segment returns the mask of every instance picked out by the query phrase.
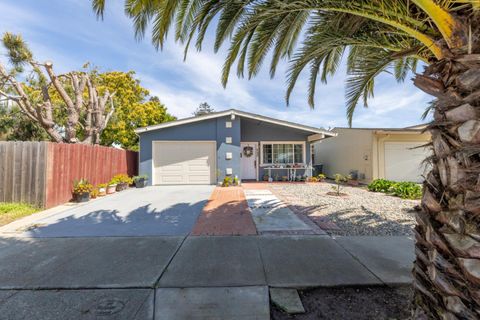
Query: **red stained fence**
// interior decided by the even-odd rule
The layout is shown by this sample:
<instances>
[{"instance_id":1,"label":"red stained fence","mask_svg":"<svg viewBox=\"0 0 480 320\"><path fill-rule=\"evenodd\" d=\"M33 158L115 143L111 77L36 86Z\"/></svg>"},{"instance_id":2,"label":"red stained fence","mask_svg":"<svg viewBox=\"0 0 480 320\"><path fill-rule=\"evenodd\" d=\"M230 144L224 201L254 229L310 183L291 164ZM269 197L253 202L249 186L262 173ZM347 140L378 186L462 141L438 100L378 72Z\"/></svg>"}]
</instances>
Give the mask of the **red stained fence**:
<instances>
[{"instance_id":1,"label":"red stained fence","mask_svg":"<svg viewBox=\"0 0 480 320\"><path fill-rule=\"evenodd\" d=\"M0 142L0 201L27 202L48 208L67 202L72 199L72 190L74 181L83 178L87 179L94 185L108 182L115 174L126 173L130 176L136 175L138 168L138 153L109 147L75 144L61 144L46 142Z\"/></svg>"}]
</instances>

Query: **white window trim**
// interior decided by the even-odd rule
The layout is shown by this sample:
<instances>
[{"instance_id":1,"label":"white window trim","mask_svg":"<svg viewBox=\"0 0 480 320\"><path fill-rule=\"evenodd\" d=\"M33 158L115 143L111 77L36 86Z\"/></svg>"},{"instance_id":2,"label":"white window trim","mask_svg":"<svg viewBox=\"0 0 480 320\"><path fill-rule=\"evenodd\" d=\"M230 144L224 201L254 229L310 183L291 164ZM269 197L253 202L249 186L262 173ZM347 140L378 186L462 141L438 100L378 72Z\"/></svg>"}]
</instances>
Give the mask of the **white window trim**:
<instances>
[{"instance_id":1,"label":"white window trim","mask_svg":"<svg viewBox=\"0 0 480 320\"><path fill-rule=\"evenodd\" d=\"M304 161L304 162L297 164L305 165L306 157L306 142L304 141L261 141L260 144L260 151L259 149L260 155L260 166L263 167L274 165L269 163L264 163L263 154L263 145L266 144L302 144L303 146L302 150L303 154L302 157Z\"/></svg>"}]
</instances>

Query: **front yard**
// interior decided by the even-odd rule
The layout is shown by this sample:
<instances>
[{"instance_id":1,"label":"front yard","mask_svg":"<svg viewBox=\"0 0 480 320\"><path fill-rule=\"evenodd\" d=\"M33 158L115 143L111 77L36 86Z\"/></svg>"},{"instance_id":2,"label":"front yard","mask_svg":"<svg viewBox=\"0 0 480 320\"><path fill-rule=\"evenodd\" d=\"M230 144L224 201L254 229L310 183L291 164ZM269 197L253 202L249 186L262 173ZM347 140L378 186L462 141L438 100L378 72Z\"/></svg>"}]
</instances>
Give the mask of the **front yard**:
<instances>
[{"instance_id":1,"label":"front yard","mask_svg":"<svg viewBox=\"0 0 480 320\"><path fill-rule=\"evenodd\" d=\"M347 196L337 196L327 195L332 189L333 183L327 182L299 184L273 184L270 188L277 196L297 211L301 212L317 223L330 234L355 236L356 235L384 236L411 235L415 222L414 207L419 204L421 200L407 200L381 193L371 192L364 187L356 187L346 186L341 190Z\"/></svg>"},{"instance_id":2,"label":"front yard","mask_svg":"<svg viewBox=\"0 0 480 320\"><path fill-rule=\"evenodd\" d=\"M5 225L13 221L32 214L42 209L40 209L28 204L20 203L16 203L0 202L0 226Z\"/></svg>"}]
</instances>

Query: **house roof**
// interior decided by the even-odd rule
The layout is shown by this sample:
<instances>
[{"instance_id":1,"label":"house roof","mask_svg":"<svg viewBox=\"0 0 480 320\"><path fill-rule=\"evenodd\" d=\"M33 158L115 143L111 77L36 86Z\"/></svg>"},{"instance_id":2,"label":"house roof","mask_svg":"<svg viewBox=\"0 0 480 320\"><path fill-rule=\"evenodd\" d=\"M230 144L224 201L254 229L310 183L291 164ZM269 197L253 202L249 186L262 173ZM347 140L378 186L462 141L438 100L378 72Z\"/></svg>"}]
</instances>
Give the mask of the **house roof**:
<instances>
[{"instance_id":1,"label":"house roof","mask_svg":"<svg viewBox=\"0 0 480 320\"><path fill-rule=\"evenodd\" d=\"M326 136L336 136L336 133L320 128L313 127L277 119L256 114L237 110L235 109L228 109L230 110L210 113L204 115L191 117L145 127L135 129L136 134L140 134L149 131L159 130L170 127L202 121L226 116L233 115L268 123L270 123L314 133L312 134L322 134Z\"/></svg>"},{"instance_id":2,"label":"house roof","mask_svg":"<svg viewBox=\"0 0 480 320\"><path fill-rule=\"evenodd\" d=\"M372 128L365 128L345 127L336 127L331 130L334 130L338 129L347 130L364 130L379 131L400 132L422 132L427 126L427 124L419 124L421 125L417 125L401 128L382 127Z\"/></svg>"}]
</instances>

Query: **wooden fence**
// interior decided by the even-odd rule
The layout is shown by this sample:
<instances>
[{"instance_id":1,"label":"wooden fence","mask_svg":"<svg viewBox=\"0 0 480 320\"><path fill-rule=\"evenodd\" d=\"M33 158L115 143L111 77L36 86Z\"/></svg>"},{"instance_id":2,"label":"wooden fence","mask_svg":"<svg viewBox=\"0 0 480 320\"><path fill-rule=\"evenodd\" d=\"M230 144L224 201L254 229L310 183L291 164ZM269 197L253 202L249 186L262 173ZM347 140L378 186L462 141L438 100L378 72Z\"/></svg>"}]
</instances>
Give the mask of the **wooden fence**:
<instances>
[{"instance_id":1,"label":"wooden fence","mask_svg":"<svg viewBox=\"0 0 480 320\"><path fill-rule=\"evenodd\" d=\"M126 173L131 176L137 174L138 164L138 156L136 152L108 147L77 144L61 144L46 142L0 142L0 202L24 202L47 208L69 201L72 197L72 189L74 181L83 178L87 179L93 184L108 182L115 174Z\"/></svg>"}]
</instances>

